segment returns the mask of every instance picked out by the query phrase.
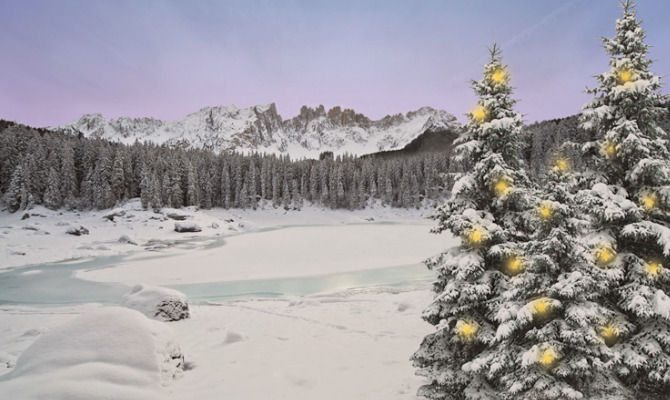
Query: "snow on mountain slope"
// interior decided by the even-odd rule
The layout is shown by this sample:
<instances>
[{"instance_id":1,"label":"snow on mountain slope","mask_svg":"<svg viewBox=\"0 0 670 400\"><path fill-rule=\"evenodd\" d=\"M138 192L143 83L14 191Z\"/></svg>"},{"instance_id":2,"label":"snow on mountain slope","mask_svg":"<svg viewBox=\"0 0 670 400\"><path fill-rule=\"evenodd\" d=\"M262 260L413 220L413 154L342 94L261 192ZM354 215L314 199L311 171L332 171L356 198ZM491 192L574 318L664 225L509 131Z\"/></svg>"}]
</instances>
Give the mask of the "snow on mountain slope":
<instances>
[{"instance_id":1,"label":"snow on mountain slope","mask_svg":"<svg viewBox=\"0 0 670 400\"><path fill-rule=\"evenodd\" d=\"M130 118L106 119L100 114L88 114L71 123L51 129L127 143L132 143L137 140L170 145L209 149L217 152L231 150L246 152L252 151L287 154L295 158L316 156L324 150L339 153L363 154L386 150L395 150L403 147L425 131L452 128L458 126L455 117L447 112L427 107L401 115L387 116L379 120L372 120L349 109L333 108L327 111L322 105L316 108L302 107L299 116L284 121L273 103L245 108L230 106L207 107L176 121L168 122L151 118Z\"/></svg>"}]
</instances>

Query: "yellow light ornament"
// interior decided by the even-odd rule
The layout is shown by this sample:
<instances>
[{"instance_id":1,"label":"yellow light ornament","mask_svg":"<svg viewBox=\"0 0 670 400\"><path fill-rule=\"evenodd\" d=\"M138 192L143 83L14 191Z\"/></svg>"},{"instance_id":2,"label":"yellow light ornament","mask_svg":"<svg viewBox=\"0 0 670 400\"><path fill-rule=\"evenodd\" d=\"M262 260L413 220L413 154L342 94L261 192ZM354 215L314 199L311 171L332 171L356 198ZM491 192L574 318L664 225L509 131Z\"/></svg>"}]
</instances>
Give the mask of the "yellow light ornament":
<instances>
[{"instance_id":1,"label":"yellow light ornament","mask_svg":"<svg viewBox=\"0 0 670 400\"><path fill-rule=\"evenodd\" d=\"M554 214L554 210L551 204L547 202L542 202L544 203L541 203L537 210L538 215L542 220L547 221L551 220L553 218Z\"/></svg>"},{"instance_id":2,"label":"yellow light ornament","mask_svg":"<svg viewBox=\"0 0 670 400\"><path fill-rule=\"evenodd\" d=\"M470 113L471 120L477 124L481 124L487 121L488 119L489 113L487 109L483 106L479 105L479 106L475 107Z\"/></svg>"},{"instance_id":3,"label":"yellow light ornament","mask_svg":"<svg viewBox=\"0 0 670 400\"><path fill-rule=\"evenodd\" d=\"M488 237L488 235L486 231L483 227L479 226L475 226L468 230L465 236L467 241L470 246L475 247L479 247L485 242Z\"/></svg>"},{"instance_id":4,"label":"yellow light ornament","mask_svg":"<svg viewBox=\"0 0 670 400\"><path fill-rule=\"evenodd\" d=\"M657 208L658 206L658 196L653 192L644 192L640 198L641 206L647 211L651 211Z\"/></svg>"},{"instance_id":5,"label":"yellow light ornament","mask_svg":"<svg viewBox=\"0 0 670 400\"><path fill-rule=\"evenodd\" d=\"M615 143L611 141L605 141L602 146L601 150L604 155L606 159L612 159L616 158L617 154L617 148Z\"/></svg>"},{"instance_id":6,"label":"yellow light ornament","mask_svg":"<svg viewBox=\"0 0 670 400\"><path fill-rule=\"evenodd\" d=\"M617 82L619 85L623 85L636 79L636 75L632 69L628 68L621 68L617 73Z\"/></svg>"},{"instance_id":7,"label":"yellow light ornament","mask_svg":"<svg viewBox=\"0 0 670 400\"><path fill-rule=\"evenodd\" d=\"M657 278L663 271L664 267L663 267L662 263L661 263L657 261L650 261L646 263L645 267L645 271L649 277L653 278Z\"/></svg>"},{"instance_id":8,"label":"yellow light ornament","mask_svg":"<svg viewBox=\"0 0 670 400\"><path fill-rule=\"evenodd\" d=\"M495 179L493 186L493 190L496 196L499 197L505 197L511 191L512 187L512 186L509 180L505 178L500 178L496 180Z\"/></svg>"},{"instance_id":9,"label":"yellow light ornament","mask_svg":"<svg viewBox=\"0 0 670 400\"><path fill-rule=\"evenodd\" d=\"M595 254L596 261L599 266L604 267L608 266L615 260L616 256L616 252L609 243L601 243L596 247Z\"/></svg>"},{"instance_id":10,"label":"yellow light ornament","mask_svg":"<svg viewBox=\"0 0 670 400\"><path fill-rule=\"evenodd\" d=\"M456 325L456 331L460 339L465 342L469 342L473 341L476 337L479 330L479 326L476 322L472 321L459 320Z\"/></svg>"},{"instance_id":11,"label":"yellow light ornament","mask_svg":"<svg viewBox=\"0 0 670 400\"><path fill-rule=\"evenodd\" d=\"M599 326L597 330L599 335L603 340L607 346L612 346L618 341L619 337L619 329L617 324L613 322L609 322L600 326Z\"/></svg>"},{"instance_id":12,"label":"yellow light ornament","mask_svg":"<svg viewBox=\"0 0 670 400\"><path fill-rule=\"evenodd\" d=\"M547 369L554 367L559 358L558 352L552 347L546 347L539 352L538 357L538 363L543 367Z\"/></svg>"},{"instance_id":13,"label":"yellow light ornament","mask_svg":"<svg viewBox=\"0 0 670 400\"><path fill-rule=\"evenodd\" d=\"M494 84L499 85L505 84L507 83L509 79L509 75L505 68L503 67L498 67L492 71L489 76L490 79Z\"/></svg>"},{"instance_id":14,"label":"yellow light ornament","mask_svg":"<svg viewBox=\"0 0 670 400\"><path fill-rule=\"evenodd\" d=\"M570 159L566 157L556 157L554 160L553 165L553 169L554 171L562 174L570 171L572 166L571 165Z\"/></svg>"},{"instance_id":15,"label":"yellow light ornament","mask_svg":"<svg viewBox=\"0 0 670 400\"><path fill-rule=\"evenodd\" d=\"M519 255L512 255L506 259L505 264L505 273L510 276L514 276L524 271L525 266L525 262L524 258Z\"/></svg>"},{"instance_id":16,"label":"yellow light ornament","mask_svg":"<svg viewBox=\"0 0 670 400\"><path fill-rule=\"evenodd\" d=\"M548 298L541 298L532 302L532 311L534 316L541 319L545 318L551 314L553 308L551 300Z\"/></svg>"}]
</instances>

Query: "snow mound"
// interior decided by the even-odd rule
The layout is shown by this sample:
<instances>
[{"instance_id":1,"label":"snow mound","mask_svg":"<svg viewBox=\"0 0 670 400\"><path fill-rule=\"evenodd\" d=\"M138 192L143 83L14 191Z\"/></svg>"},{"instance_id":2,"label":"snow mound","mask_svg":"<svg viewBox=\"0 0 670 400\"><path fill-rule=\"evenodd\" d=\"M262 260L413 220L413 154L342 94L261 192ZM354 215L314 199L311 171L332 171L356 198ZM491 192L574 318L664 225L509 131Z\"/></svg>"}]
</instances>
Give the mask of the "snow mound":
<instances>
[{"instance_id":1,"label":"snow mound","mask_svg":"<svg viewBox=\"0 0 670 400\"><path fill-rule=\"evenodd\" d=\"M140 284L134 287L131 291L124 296L122 303L125 307L131 308L141 312L148 317L162 321L176 321L188 318L190 315L187 297L181 292L171 289Z\"/></svg>"},{"instance_id":2,"label":"snow mound","mask_svg":"<svg viewBox=\"0 0 670 400\"><path fill-rule=\"evenodd\" d=\"M137 311L116 307L108 307L84 314L58 328L53 329L43 335L21 354L11 372L0 377L0 391L4 398L21 399L164 399L166 394L163 387L183 370L183 356L179 348L170 338L170 334L165 325L148 319Z\"/></svg>"}]
</instances>

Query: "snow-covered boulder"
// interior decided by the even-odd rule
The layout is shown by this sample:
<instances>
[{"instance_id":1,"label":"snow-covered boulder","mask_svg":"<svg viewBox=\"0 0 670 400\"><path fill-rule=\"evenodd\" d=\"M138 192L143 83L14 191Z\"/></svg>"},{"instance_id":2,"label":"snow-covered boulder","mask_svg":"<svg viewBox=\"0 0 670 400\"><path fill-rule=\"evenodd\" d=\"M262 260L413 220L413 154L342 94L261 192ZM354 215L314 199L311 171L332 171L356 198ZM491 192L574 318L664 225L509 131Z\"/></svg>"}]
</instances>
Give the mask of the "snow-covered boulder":
<instances>
[{"instance_id":1,"label":"snow-covered boulder","mask_svg":"<svg viewBox=\"0 0 670 400\"><path fill-rule=\"evenodd\" d=\"M148 317L163 321L176 321L188 318L190 316L187 296L177 290L141 284L134 287L130 292L125 295L122 301L122 305L139 311Z\"/></svg>"},{"instance_id":2,"label":"snow-covered boulder","mask_svg":"<svg viewBox=\"0 0 670 400\"><path fill-rule=\"evenodd\" d=\"M171 338L169 327L159 322L150 320L137 311L118 307L106 307L80 316L60 327L51 330L44 334L20 355L13 370L0 377L1 398L26 400L35 399L163 399L167 396L165 386L183 371L184 363L183 354Z\"/></svg>"},{"instance_id":3,"label":"snow-covered boulder","mask_svg":"<svg viewBox=\"0 0 670 400\"><path fill-rule=\"evenodd\" d=\"M85 235L89 235L89 230L83 226L81 226L77 228L75 227L71 227L66 230L66 233L69 234L77 236Z\"/></svg>"},{"instance_id":4,"label":"snow-covered boulder","mask_svg":"<svg viewBox=\"0 0 670 400\"><path fill-rule=\"evenodd\" d=\"M192 222L177 222L176 221L174 230L177 232L199 232L202 230L200 226Z\"/></svg>"},{"instance_id":5,"label":"snow-covered boulder","mask_svg":"<svg viewBox=\"0 0 670 400\"><path fill-rule=\"evenodd\" d=\"M131 239L128 235L124 234L119 237L118 242L120 243L133 245L137 245L137 243Z\"/></svg>"},{"instance_id":6,"label":"snow-covered boulder","mask_svg":"<svg viewBox=\"0 0 670 400\"><path fill-rule=\"evenodd\" d=\"M181 221L186 220L188 216L183 214L175 213L168 213L166 216L171 219Z\"/></svg>"}]
</instances>

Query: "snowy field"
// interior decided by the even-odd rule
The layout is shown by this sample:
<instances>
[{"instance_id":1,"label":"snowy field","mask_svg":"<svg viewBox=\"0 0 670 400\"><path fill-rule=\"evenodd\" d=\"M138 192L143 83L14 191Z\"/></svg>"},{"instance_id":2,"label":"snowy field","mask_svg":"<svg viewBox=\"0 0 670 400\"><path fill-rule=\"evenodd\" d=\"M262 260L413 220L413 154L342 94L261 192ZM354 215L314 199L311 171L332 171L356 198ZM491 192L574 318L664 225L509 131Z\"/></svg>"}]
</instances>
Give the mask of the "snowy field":
<instances>
[{"instance_id":1,"label":"snowy field","mask_svg":"<svg viewBox=\"0 0 670 400\"><path fill-rule=\"evenodd\" d=\"M191 304L189 319L172 322L157 322L128 310L97 303L64 305L0 304L0 393L10 393L15 398L40 398L39 387L49 391L49 398L71 398L75 389L86 398L142 398L207 399L230 398L259 399L275 398L298 399L416 399L415 393L422 380L415 376L409 357L432 327L420 319L421 311L431 300L428 281L414 287L352 286L344 282L334 290L307 296L286 296ZM307 208L299 212L270 209L261 211L183 210L142 211L136 201L119 208L114 222L104 217L111 212L67 213L60 214L44 209L32 210L36 215L23 220L20 215L0 214L5 274L20 266L75 258L124 254L121 262L111 267L77 272L77 278L130 285L145 283L172 286L227 281L303 277L416 264L450 245L448 236L428 234L433 222L425 218L427 211L378 208L351 212ZM173 229L175 222L166 215L176 212L203 229L196 233L176 233ZM165 354L172 354L177 347L183 355L184 370L165 367ZM134 336L103 334L114 330L108 322L118 320L131 326ZM84 225L91 233L76 237L65 233L67 227ZM79 341L65 340L75 335L100 351L87 351ZM41 275L37 266L21 274ZM145 350L148 342L154 342L154 351ZM136 244L117 240L124 235ZM112 352L114 346L122 346L126 351ZM148 341L142 346L135 337Z\"/></svg>"}]
</instances>

